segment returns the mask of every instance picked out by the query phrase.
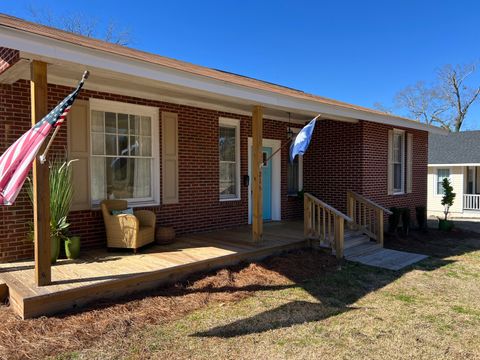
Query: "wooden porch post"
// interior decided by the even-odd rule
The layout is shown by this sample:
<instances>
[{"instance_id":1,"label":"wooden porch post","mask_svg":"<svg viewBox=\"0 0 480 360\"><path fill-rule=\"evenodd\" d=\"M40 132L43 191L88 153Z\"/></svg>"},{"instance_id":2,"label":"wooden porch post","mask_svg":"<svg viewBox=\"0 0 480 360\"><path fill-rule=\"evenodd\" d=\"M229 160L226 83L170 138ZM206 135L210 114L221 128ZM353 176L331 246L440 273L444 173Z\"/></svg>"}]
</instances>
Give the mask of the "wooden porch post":
<instances>
[{"instance_id":1,"label":"wooden porch post","mask_svg":"<svg viewBox=\"0 0 480 360\"><path fill-rule=\"evenodd\" d=\"M37 286L43 286L51 283L51 266L50 213L49 169L47 163L42 165L36 158L33 165L33 197L34 219L35 275L35 279ZM31 65L31 114L32 124L35 124L43 118L48 112L47 105L47 64L39 61L33 61ZM45 146L43 146L38 153L42 153Z\"/></svg>"},{"instance_id":2,"label":"wooden porch post","mask_svg":"<svg viewBox=\"0 0 480 360\"><path fill-rule=\"evenodd\" d=\"M262 241L263 235L263 206L262 202L263 198L262 191L262 168L260 165L262 162L262 154L263 110L262 106L254 106L252 113L252 178L253 176L252 185L252 238L253 242L258 242Z\"/></svg>"}]
</instances>

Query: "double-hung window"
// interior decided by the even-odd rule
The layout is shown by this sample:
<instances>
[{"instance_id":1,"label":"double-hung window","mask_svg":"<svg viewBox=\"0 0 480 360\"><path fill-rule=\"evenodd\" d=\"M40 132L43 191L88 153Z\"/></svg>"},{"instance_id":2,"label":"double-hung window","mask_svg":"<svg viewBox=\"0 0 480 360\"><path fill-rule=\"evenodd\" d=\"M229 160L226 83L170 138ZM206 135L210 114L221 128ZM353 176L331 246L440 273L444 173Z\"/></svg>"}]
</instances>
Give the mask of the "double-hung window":
<instances>
[{"instance_id":1,"label":"double-hung window","mask_svg":"<svg viewBox=\"0 0 480 360\"><path fill-rule=\"evenodd\" d=\"M439 195L444 195L443 182L444 179L450 177L450 170L448 169L437 169L437 173L436 190L436 194Z\"/></svg>"},{"instance_id":2,"label":"double-hung window","mask_svg":"<svg viewBox=\"0 0 480 360\"><path fill-rule=\"evenodd\" d=\"M219 192L220 200L240 200L240 124L238 120L232 119L220 118L219 123L219 136L218 140L219 152Z\"/></svg>"},{"instance_id":3,"label":"double-hung window","mask_svg":"<svg viewBox=\"0 0 480 360\"><path fill-rule=\"evenodd\" d=\"M393 138L393 160L392 158L393 165L393 191L397 194L406 192L405 191L405 134L403 131L394 131Z\"/></svg>"},{"instance_id":4,"label":"double-hung window","mask_svg":"<svg viewBox=\"0 0 480 360\"><path fill-rule=\"evenodd\" d=\"M90 126L91 140L91 197L94 205L104 199L126 199L132 204L141 204L158 203L159 197L158 136L158 109L120 103L94 101L91 106L91 122Z\"/></svg>"}]
</instances>

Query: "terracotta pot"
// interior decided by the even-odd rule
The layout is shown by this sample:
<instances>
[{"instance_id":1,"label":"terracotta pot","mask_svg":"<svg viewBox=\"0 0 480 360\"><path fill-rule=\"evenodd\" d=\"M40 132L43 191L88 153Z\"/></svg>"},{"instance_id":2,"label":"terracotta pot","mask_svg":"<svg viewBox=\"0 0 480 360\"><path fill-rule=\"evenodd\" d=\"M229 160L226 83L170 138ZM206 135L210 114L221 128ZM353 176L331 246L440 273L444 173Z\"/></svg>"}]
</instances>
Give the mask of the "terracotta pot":
<instances>
[{"instance_id":1,"label":"terracotta pot","mask_svg":"<svg viewBox=\"0 0 480 360\"><path fill-rule=\"evenodd\" d=\"M175 231L173 227L158 227L156 231L156 243L161 245L174 243L175 239Z\"/></svg>"}]
</instances>

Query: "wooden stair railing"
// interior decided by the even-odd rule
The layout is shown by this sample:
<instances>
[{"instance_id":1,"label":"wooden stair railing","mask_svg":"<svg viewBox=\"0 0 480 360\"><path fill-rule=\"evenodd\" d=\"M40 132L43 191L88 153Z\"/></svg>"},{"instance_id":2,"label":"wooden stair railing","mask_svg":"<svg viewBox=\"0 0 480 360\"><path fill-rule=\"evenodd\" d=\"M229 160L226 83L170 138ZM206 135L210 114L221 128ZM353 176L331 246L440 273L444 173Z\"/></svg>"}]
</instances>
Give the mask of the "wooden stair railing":
<instances>
[{"instance_id":1,"label":"wooden stair railing","mask_svg":"<svg viewBox=\"0 0 480 360\"><path fill-rule=\"evenodd\" d=\"M337 259L343 258L344 244L344 236L345 222L352 222L351 218L329 205L325 203L309 193L304 193L304 234L306 239L311 239L320 240L320 245L326 245L335 251Z\"/></svg>"},{"instance_id":2,"label":"wooden stair railing","mask_svg":"<svg viewBox=\"0 0 480 360\"><path fill-rule=\"evenodd\" d=\"M350 225L352 229L361 231L379 244L383 247L384 237L384 213L391 215L392 212L378 204L363 196L352 191L347 191L347 214L353 221Z\"/></svg>"}]
</instances>

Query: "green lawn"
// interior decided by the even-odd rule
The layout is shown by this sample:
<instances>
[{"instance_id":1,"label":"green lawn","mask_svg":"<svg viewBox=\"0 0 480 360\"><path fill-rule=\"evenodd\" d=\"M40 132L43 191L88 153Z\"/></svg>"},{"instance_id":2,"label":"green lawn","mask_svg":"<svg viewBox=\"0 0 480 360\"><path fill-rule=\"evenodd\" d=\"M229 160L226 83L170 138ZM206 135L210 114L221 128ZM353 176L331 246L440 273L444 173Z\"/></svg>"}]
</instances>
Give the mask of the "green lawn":
<instances>
[{"instance_id":1,"label":"green lawn","mask_svg":"<svg viewBox=\"0 0 480 360\"><path fill-rule=\"evenodd\" d=\"M393 272L350 263L343 264L341 269L327 268L318 275L301 280L285 271L286 283L261 286L242 300L212 303L177 320L161 324L153 324L127 335L124 340L107 348L100 346L74 354L81 358L95 358L224 359L281 359L285 358L314 359L322 358L331 359L404 359L408 358L431 359L480 359L480 240L456 238L413 242L410 247L429 252L434 256L402 272Z\"/></svg>"}]
</instances>

